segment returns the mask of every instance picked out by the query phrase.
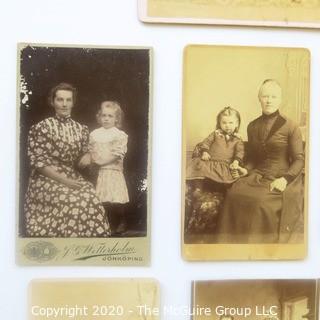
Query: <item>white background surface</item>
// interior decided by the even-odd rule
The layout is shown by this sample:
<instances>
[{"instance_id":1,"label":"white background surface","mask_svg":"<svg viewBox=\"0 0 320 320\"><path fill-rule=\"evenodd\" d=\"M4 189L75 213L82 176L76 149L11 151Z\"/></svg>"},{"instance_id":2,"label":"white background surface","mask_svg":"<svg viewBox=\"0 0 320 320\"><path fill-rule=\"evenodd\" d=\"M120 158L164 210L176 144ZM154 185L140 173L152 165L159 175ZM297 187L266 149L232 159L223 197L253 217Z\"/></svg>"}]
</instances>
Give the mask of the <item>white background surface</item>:
<instances>
[{"instance_id":1,"label":"white background surface","mask_svg":"<svg viewBox=\"0 0 320 320\"><path fill-rule=\"evenodd\" d=\"M170 25L148 25L138 22L136 0L59 0L51 1L27 0L2 1L0 12L0 38L1 42L0 61L0 122L1 138L0 161L1 165L0 192L0 318L7 320L19 320L26 319L27 311L27 285L32 278L79 277L154 277L160 281L162 305L187 305L190 300L192 279L265 278L309 278L320 277L320 203L319 199L320 127L319 103L320 99L320 31L291 29ZM20 267L15 265L15 237L16 121L16 42L39 42L56 44L119 45L137 45L154 47L153 146L152 265L145 268L103 267ZM303 261L289 262L233 262L187 263L182 260L180 254L180 192L182 55L183 47L191 43L208 44L305 47L310 49L312 58L311 89L311 128L309 209L309 246L307 259ZM167 316L162 319L189 319L182 316Z\"/></svg>"}]
</instances>

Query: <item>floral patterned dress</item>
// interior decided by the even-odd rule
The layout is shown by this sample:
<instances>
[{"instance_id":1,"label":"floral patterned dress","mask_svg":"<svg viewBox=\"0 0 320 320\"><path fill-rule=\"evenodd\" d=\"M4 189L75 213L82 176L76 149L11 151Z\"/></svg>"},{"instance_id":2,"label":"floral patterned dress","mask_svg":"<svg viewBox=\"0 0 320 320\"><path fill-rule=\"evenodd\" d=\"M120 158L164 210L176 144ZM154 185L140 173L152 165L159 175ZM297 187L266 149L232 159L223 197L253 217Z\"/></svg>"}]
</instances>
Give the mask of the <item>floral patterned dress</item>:
<instances>
[{"instance_id":1,"label":"floral patterned dress","mask_svg":"<svg viewBox=\"0 0 320 320\"><path fill-rule=\"evenodd\" d=\"M69 118L60 118L56 116L46 119L31 127L28 139L28 153L32 170L26 195L24 208L26 219L26 234L30 237L106 237L110 235L110 227L103 207L97 197L92 185L83 179L81 175L74 170L75 162L87 151L89 135L88 128ZM79 189L74 189L39 173L37 169L50 166L57 172L65 177L82 182L83 186Z\"/></svg>"}]
</instances>

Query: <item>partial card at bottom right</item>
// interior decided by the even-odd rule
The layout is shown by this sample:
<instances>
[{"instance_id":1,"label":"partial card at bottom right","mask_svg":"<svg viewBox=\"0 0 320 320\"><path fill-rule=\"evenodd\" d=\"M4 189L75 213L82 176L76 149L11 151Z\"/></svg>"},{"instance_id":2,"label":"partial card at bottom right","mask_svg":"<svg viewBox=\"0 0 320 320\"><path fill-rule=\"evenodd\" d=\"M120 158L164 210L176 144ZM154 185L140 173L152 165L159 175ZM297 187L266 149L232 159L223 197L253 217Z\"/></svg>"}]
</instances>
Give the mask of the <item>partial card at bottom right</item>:
<instances>
[{"instance_id":1,"label":"partial card at bottom right","mask_svg":"<svg viewBox=\"0 0 320 320\"><path fill-rule=\"evenodd\" d=\"M195 281L193 284L192 301L193 309L192 307L193 320L202 320L206 319L215 320L242 320L246 319L251 320L316 320L318 312L317 292L318 280L312 279L305 280L299 279L293 280L239 280L217 281Z\"/></svg>"}]
</instances>

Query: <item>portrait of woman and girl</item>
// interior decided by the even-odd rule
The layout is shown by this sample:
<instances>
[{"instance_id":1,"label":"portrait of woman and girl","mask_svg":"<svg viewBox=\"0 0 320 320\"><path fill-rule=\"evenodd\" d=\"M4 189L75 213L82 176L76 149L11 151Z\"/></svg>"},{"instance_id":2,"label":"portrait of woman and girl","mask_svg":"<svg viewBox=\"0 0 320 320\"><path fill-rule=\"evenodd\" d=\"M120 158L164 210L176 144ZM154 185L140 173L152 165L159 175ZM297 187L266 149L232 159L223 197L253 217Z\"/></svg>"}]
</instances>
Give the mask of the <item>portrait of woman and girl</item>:
<instances>
[{"instance_id":1,"label":"portrait of woman and girl","mask_svg":"<svg viewBox=\"0 0 320 320\"><path fill-rule=\"evenodd\" d=\"M244 142L238 132L241 124L241 116L236 107L227 106L218 113L216 119L216 128L202 141L197 144L186 169L186 182L187 183L185 233L205 230L207 221L202 217L208 216L208 210L214 222L212 232L214 241L220 243L266 243L289 242L295 237L295 233L303 232L304 215L303 204L304 189L303 184L304 154L304 145L300 129L296 123L281 113L282 99L282 89L279 83L273 79L266 79L261 85L257 96L261 107L261 116L251 121L247 127L248 142ZM211 194L220 194L222 197L207 201L203 195L209 192ZM208 201L212 208L208 208Z\"/></svg>"},{"instance_id":2,"label":"portrait of woman and girl","mask_svg":"<svg viewBox=\"0 0 320 320\"><path fill-rule=\"evenodd\" d=\"M125 231L125 219L123 205L129 202L129 197L123 170L123 160L126 154L128 135L120 129L123 117L120 105L114 101L103 101L98 109L96 117L99 128L94 130L89 134L88 127L73 120L71 114L76 101L76 88L67 83L61 83L51 89L49 101L54 111L54 115L39 122L31 127L28 138L28 154L32 170L26 195L24 209L26 221L26 236L31 237L107 237L114 233L121 233ZM99 167L98 177L95 188L81 176L77 168L84 168L94 164ZM114 229L110 227L108 213L117 213L119 220L117 225Z\"/></svg>"},{"instance_id":3,"label":"portrait of woman and girl","mask_svg":"<svg viewBox=\"0 0 320 320\"><path fill-rule=\"evenodd\" d=\"M20 135L20 208L19 230L20 236L28 238L96 238L119 237L146 237L147 227L148 132L149 102L149 50L133 50L33 47L26 47L21 52L22 61L21 65L22 83L28 96L21 96Z\"/></svg>"}]
</instances>

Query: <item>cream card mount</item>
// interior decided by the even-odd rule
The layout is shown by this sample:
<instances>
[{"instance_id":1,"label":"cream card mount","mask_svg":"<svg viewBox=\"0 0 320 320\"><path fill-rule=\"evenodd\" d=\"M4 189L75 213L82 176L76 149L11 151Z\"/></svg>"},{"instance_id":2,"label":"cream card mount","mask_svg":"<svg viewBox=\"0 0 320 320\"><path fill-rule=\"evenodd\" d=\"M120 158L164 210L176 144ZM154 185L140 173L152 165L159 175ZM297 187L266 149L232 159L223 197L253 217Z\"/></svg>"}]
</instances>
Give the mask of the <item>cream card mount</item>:
<instances>
[{"instance_id":1,"label":"cream card mount","mask_svg":"<svg viewBox=\"0 0 320 320\"><path fill-rule=\"evenodd\" d=\"M17 110L17 147L18 151L17 168L17 263L25 265L97 265L140 266L149 264L150 256L151 147L151 115L152 49L140 47L104 47L25 43L18 46Z\"/></svg>"},{"instance_id":2,"label":"cream card mount","mask_svg":"<svg viewBox=\"0 0 320 320\"><path fill-rule=\"evenodd\" d=\"M259 0L192 0L138 0L138 13L141 21L149 23L169 23L192 24L219 25L239 25L256 26L279 27L308 28L320 28L320 2L317 0L283 0L275 1L269 0L265 1Z\"/></svg>"},{"instance_id":3,"label":"cream card mount","mask_svg":"<svg viewBox=\"0 0 320 320\"><path fill-rule=\"evenodd\" d=\"M28 320L45 320L56 319L60 320L73 319L92 320L96 319L111 320L115 319L132 320L156 320L160 319L159 315L160 303L160 295L159 284L154 279L49 279L34 280L29 284L28 305Z\"/></svg>"},{"instance_id":4,"label":"cream card mount","mask_svg":"<svg viewBox=\"0 0 320 320\"><path fill-rule=\"evenodd\" d=\"M303 259L307 253L308 216L309 124L310 53L307 49L299 48L251 47L232 46L188 45L184 51L183 96L182 193L182 255L187 260L196 261L219 260L281 260Z\"/></svg>"}]
</instances>

